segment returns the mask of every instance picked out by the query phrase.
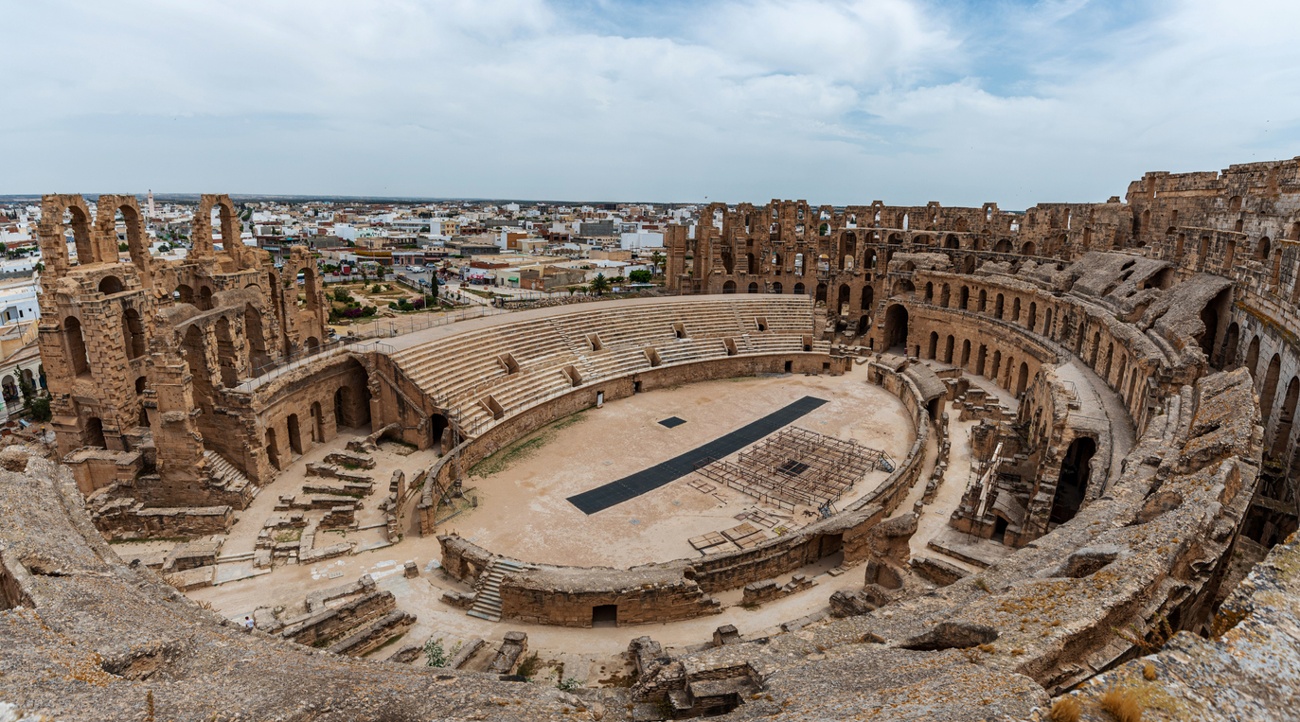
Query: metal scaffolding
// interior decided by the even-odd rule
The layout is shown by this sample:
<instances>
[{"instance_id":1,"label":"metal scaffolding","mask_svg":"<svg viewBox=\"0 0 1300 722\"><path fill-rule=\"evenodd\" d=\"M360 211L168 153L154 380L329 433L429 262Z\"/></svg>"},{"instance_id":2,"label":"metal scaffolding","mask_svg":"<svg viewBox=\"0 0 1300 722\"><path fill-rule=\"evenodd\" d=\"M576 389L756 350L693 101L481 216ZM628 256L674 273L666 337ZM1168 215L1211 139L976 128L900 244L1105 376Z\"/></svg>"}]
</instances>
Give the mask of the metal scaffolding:
<instances>
[{"instance_id":1,"label":"metal scaffolding","mask_svg":"<svg viewBox=\"0 0 1300 722\"><path fill-rule=\"evenodd\" d=\"M868 473L876 468L885 457L883 452L865 447L852 440L842 440L797 427L788 427L741 452L735 462L707 459L696 467L697 472L706 478L729 487L771 505L790 510L801 504L818 508L831 504Z\"/></svg>"}]
</instances>

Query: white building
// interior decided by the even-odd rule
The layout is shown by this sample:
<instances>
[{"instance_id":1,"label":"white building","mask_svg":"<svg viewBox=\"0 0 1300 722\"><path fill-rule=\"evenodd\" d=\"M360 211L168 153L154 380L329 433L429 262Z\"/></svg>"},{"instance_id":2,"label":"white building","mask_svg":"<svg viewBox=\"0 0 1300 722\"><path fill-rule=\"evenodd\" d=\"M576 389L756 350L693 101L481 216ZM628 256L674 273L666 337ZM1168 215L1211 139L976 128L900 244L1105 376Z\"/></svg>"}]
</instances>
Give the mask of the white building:
<instances>
[{"instance_id":1,"label":"white building","mask_svg":"<svg viewBox=\"0 0 1300 722\"><path fill-rule=\"evenodd\" d=\"M36 279L31 277L0 284L0 327L15 323L23 323L33 321L39 318L39 311Z\"/></svg>"},{"instance_id":2,"label":"white building","mask_svg":"<svg viewBox=\"0 0 1300 722\"><path fill-rule=\"evenodd\" d=\"M620 239L620 248L624 250L635 250L664 247L664 237L662 232L653 232L639 231L637 232L626 232L621 234Z\"/></svg>"}]
</instances>

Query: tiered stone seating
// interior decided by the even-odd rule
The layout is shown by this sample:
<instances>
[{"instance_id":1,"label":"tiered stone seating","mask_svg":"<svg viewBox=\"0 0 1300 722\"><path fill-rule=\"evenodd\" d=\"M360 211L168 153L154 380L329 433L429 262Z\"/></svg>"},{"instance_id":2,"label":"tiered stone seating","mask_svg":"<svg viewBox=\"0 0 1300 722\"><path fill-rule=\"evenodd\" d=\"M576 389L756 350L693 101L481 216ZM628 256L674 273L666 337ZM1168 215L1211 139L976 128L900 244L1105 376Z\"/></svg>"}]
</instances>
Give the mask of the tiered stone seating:
<instances>
[{"instance_id":1,"label":"tiered stone seating","mask_svg":"<svg viewBox=\"0 0 1300 722\"><path fill-rule=\"evenodd\" d=\"M735 345L735 354L801 353L805 337L812 334L812 306L807 296L703 297L697 300L596 308L494 325L411 347L392 356L411 380L444 407L453 410L453 416L470 433L482 432L496 421L488 397L507 415L574 387L573 380L563 369L574 366L583 385L659 366L689 363L728 356L727 338ZM653 365L645 350L653 348L659 362ZM825 352L830 344L818 341L815 350ZM514 363L502 363L507 353Z\"/></svg>"}]
</instances>

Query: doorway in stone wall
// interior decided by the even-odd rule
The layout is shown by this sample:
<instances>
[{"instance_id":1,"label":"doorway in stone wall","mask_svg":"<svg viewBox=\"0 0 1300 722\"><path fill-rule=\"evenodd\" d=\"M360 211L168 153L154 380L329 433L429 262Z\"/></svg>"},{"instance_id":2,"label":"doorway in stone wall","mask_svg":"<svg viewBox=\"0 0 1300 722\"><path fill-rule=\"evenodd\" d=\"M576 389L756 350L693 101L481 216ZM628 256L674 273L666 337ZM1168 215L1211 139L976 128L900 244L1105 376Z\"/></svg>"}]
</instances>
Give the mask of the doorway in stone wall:
<instances>
[{"instance_id":1,"label":"doorway in stone wall","mask_svg":"<svg viewBox=\"0 0 1300 722\"><path fill-rule=\"evenodd\" d=\"M592 608L592 627L617 627L618 613L617 605L599 605Z\"/></svg>"}]
</instances>

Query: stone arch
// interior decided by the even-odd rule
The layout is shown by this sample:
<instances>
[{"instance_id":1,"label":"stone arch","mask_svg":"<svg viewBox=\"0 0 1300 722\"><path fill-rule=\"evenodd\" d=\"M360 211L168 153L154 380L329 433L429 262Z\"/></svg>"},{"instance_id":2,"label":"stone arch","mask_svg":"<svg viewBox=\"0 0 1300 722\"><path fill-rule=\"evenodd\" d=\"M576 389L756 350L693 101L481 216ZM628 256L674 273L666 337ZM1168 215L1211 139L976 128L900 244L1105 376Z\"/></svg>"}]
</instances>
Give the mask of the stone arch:
<instances>
[{"instance_id":1,"label":"stone arch","mask_svg":"<svg viewBox=\"0 0 1300 722\"><path fill-rule=\"evenodd\" d=\"M863 285L860 301L860 310L871 311L874 305L874 287L870 284Z\"/></svg>"},{"instance_id":2,"label":"stone arch","mask_svg":"<svg viewBox=\"0 0 1300 722\"><path fill-rule=\"evenodd\" d=\"M1240 333L1239 323L1233 322L1229 326L1225 335L1224 350L1222 361L1222 367L1227 370L1235 367L1236 363Z\"/></svg>"},{"instance_id":3,"label":"stone arch","mask_svg":"<svg viewBox=\"0 0 1300 722\"><path fill-rule=\"evenodd\" d=\"M198 298L196 304L199 309L205 311L213 309L213 299L214 292L210 285L204 284L199 287Z\"/></svg>"},{"instance_id":4,"label":"stone arch","mask_svg":"<svg viewBox=\"0 0 1300 722\"><path fill-rule=\"evenodd\" d=\"M958 308L962 310L968 310L969 302L969 288L964 285L960 288L959 297Z\"/></svg>"},{"instance_id":5,"label":"stone arch","mask_svg":"<svg viewBox=\"0 0 1300 722\"><path fill-rule=\"evenodd\" d=\"M728 280L723 283L722 293L727 294L734 294L736 291L736 286L735 282L731 280Z\"/></svg>"},{"instance_id":6,"label":"stone arch","mask_svg":"<svg viewBox=\"0 0 1300 722\"><path fill-rule=\"evenodd\" d=\"M1028 381L1028 365L1025 361L1020 363L1014 393L1018 397L1022 396L1026 389Z\"/></svg>"},{"instance_id":7,"label":"stone arch","mask_svg":"<svg viewBox=\"0 0 1300 722\"><path fill-rule=\"evenodd\" d=\"M113 275L105 275L98 285L98 292L105 295L111 295L122 292L125 289L121 279Z\"/></svg>"},{"instance_id":8,"label":"stone arch","mask_svg":"<svg viewBox=\"0 0 1300 722\"><path fill-rule=\"evenodd\" d=\"M181 284L177 285L172 294L173 300L176 302L190 304L192 305L196 303L196 297L193 288L187 284Z\"/></svg>"},{"instance_id":9,"label":"stone arch","mask_svg":"<svg viewBox=\"0 0 1300 722\"><path fill-rule=\"evenodd\" d=\"M192 391L195 405L206 410L211 409L215 393L212 381L211 371L208 364L206 349L206 340L203 333L197 325L190 325L183 336L182 347L183 354L188 364L192 382Z\"/></svg>"},{"instance_id":10,"label":"stone arch","mask_svg":"<svg viewBox=\"0 0 1300 722\"><path fill-rule=\"evenodd\" d=\"M759 286L757 282L749 282L747 290L749 294L755 294L759 293Z\"/></svg>"},{"instance_id":11,"label":"stone arch","mask_svg":"<svg viewBox=\"0 0 1300 722\"><path fill-rule=\"evenodd\" d=\"M971 341L968 339L964 339L962 343L962 347L959 366L965 369L969 370L969 366L971 353Z\"/></svg>"},{"instance_id":12,"label":"stone arch","mask_svg":"<svg viewBox=\"0 0 1300 722\"><path fill-rule=\"evenodd\" d=\"M939 334L933 330L929 335L927 350L925 358L930 359L937 359L939 338Z\"/></svg>"},{"instance_id":13,"label":"stone arch","mask_svg":"<svg viewBox=\"0 0 1300 722\"><path fill-rule=\"evenodd\" d=\"M1203 329L1197 339L1208 363L1222 367L1223 359L1214 357L1214 351L1218 346L1222 322L1228 317L1231 307L1231 286L1222 290L1206 303L1200 312L1199 317L1203 325Z\"/></svg>"},{"instance_id":14,"label":"stone arch","mask_svg":"<svg viewBox=\"0 0 1300 722\"><path fill-rule=\"evenodd\" d=\"M326 439L324 419L320 401L314 401L309 408L309 413L311 424L311 439L314 444L318 444L323 443Z\"/></svg>"},{"instance_id":15,"label":"stone arch","mask_svg":"<svg viewBox=\"0 0 1300 722\"><path fill-rule=\"evenodd\" d=\"M88 358L87 349L80 320L72 315L64 319L63 325L66 351L73 375L80 377L90 377L90 366Z\"/></svg>"},{"instance_id":16,"label":"stone arch","mask_svg":"<svg viewBox=\"0 0 1300 722\"><path fill-rule=\"evenodd\" d=\"M237 385L242 365L236 350L229 320L223 316L215 324L215 332L219 372L223 386L230 387Z\"/></svg>"},{"instance_id":17,"label":"stone arch","mask_svg":"<svg viewBox=\"0 0 1300 722\"><path fill-rule=\"evenodd\" d=\"M265 444L266 450L270 464L277 470L281 470L278 445L274 428L268 427L265 432Z\"/></svg>"},{"instance_id":18,"label":"stone arch","mask_svg":"<svg viewBox=\"0 0 1300 722\"><path fill-rule=\"evenodd\" d=\"M839 313L847 311L850 306L851 296L851 287L847 284L841 284L838 292L837 305L835 311Z\"/></svg>"},{"instance_id":19,"label":"stone arch","mask_svg":"<svg viewBox=\"0 0 1300 722\"><path fill-rule=\"evenodd\" d=\"M1021 255L1032 256L1036 255L1037 247L1035 243L1031 241L1026 241L1021 248Z\"/></svg>"},{"instance_id":20,"label":"stone arch","mask_svg":"<svg viewBox=\"0 0 1300 722\"><path fill-rule=\"evenodd\" d=\"M1248 346L1245 362L1245 367L1257 380L1259 375L1258 360L1260 352L1260 336L1255 335Z\"/></svg>"},{"instance_id":21,"label":"stone arch","mask_svg":"<svg viewBox=\"0 0 1300 722\"><path fill-rule=\"evenodd\" d=\"M950 284L944 283L941 287L939 303L938 305L945 308L950 307L951 301Z\"/></svg>"},{"instance_id":22,"label":"stone arch","mask_svg":"<svg viewBox=\"0 0 1300 722\"><path fill-rule=\"evenodd\" d=\"M133 307L124 307L123 312L122 324L124 335L124 345L128 360L137 358L145 354L146 347L144 327L139 312Z\"/></svg>"},{"instance_id":23,"label":"stone arch","mask_svg":"<svg viewBox=\"0 0 1300 722\"><path fill-rule=\"evenodd\" d=\"M288 439L289 445L292 452L297 455L302 455L304 448L301 435L299 418L297 414L289 414L286 420Z\"/></svg>"},{"instance_id":24,"label":"stone arch","mask_svg":"<svg viewBox=\"0 0 1300 722\"><path fill-rule=\"evenodd\" d=\"M103 449L107 448L106 439L103 427L103 422L101 418L97 416L92 416L87 419L84 428L83 438L84 446Z\"/></svg>"},{"instance_id":25,"label":"stone arch","mask_svg":"<svg viewBox=\"0 0 1300 722\"><path fill-rule=\"evenodd\" d=\"M827 285L824 283L818 283L815 290L815 295L814 299L815 303L820 303L825 304L827 300Z\"/></svg>"},{"instance_id":26,"label":"stone arch","mask_svg":"<svg viewBox=\"0 0 1300 722\"><path fill-rule=\"evenodd\" d=\"M794 286L792 290L795 295L804 295L806 292L806 288L802 282L797 282Z\"/></svg>"},{"instance_id":27,"label":"stone arch","mask_svg":"<svg viewBox=\"0 0 1300 722\"><path fill-rule=\"evenodd\" d=\"M987 300L988 298L986 289L980 289L978 298L976 311L980 313L987 313Z\"/></svg>"},{"instance_id":28,"label":"stone arch","mask_svg":"<svg viewBox=\"0 0 1300 722\"><path fill-rule=\"evenodd\" d=\"M995 318L1002 319L1004 314L1004 294L999 292L995 297L994 310L993 314Z\"/></svg>"},{"instance_id":29,"label":"stone arch","mask_svg":"<svg viewBox=\"0 0 1300 722\"><path fill-rule=\"evenodd\" d=\"M1261 262L1265 262L1269 259L1271 252L1271 240L1266 236L1260 238L1256 245L1255 259Z\"/></svg>"},{"instance_id":30,"label":"stone arch","mask_svg":"<svg viewBox=\"0 0 1300 722\"><path fill-rule=\"evenodd\" d=\"M932 303L934 296L934 286L933 282L927 282L925 286L924 295L924 301L927 303Z\"/></svg>"},{"instance_id":31,"label":"stone arch","mask_svg":"<svg viewBox=\"0 0 1300 722\"><path fill-rule=\"evenodd\" d=\"M1288 384L1280 414L1271 451L1271 455L1276 459L1283 459L1291 435L1298 398L1300 394L1300 380L1293 376Z\"/></svg>"},{"instance_id":32,"label":"stone arch","mask_svg":"<svg viewBox=\"0 0 1300 722\"><path fill-rule=\"evenodd\" d=\"M783 284L779 281L774 281L771 285L771 292L775 294L783 294Z\"/></svg>"},{"instance_id":33,"label":"stone arch","mask_svg":"<svg viewBox=\"0 0 1300 722\"><path fill-rule=\"evenodd\" d=\"M1275 353L1270 360L1264 378L1262 390L1260 395L1261 417L1265 423L1269 421L1274 405L1280 371L1280 355Z\"/></svg>"},{"instance_id":34,"label":"stone arch","mask_svg":"<svg viewBox=\"0 0 1300 722\"><path fill-rule=\"evenodd\" d=\"M946 338L943 356L943 363L952 364L955 347L955 337L949 333Z\"/></svg>"},{"instance_id":35,"label":"stone arch","mask_svg":"<svg viewBox=\"0 0 1300 722\"><path fill-rule=\"evenodd\" d=\"M270 361L265 340L265 332L263 327L261 313L250 303L245 305L244 314L244 332L246 348L246 355L249 361L251 377L256 377L266 368Z\"/></svg>"},{"instance_id":36,"label":"stone arch","mask_svg":"<svg viewBox=\"0 0 1300 722\"><path fill-rule=\"evenodd\" d=\"M1091 469L1091 461L1097 449L1096 441L1089 437L1083 436L1073 440L1064 455L1053 498L1050 521L1056 524L1062 524L1074 518L1086 498Z\"/></svg>"},{"instance_id":37,"label":"stone arch","mask_svg":"<svg viewBox=\"0 0 1300 722\"><path fill-rule=\"evenodd\" d=\"M903 305L895 303L889 306L886 312L885 320L884 335L886 343L886 349L901 345L906 349L908 336L908 311Z\"/></svg>"}]
</instances>

